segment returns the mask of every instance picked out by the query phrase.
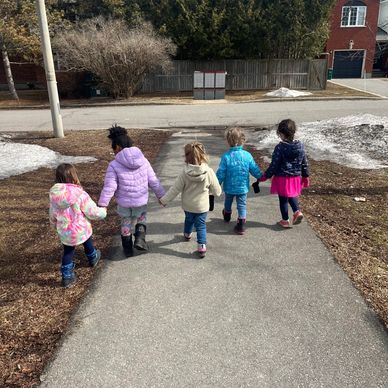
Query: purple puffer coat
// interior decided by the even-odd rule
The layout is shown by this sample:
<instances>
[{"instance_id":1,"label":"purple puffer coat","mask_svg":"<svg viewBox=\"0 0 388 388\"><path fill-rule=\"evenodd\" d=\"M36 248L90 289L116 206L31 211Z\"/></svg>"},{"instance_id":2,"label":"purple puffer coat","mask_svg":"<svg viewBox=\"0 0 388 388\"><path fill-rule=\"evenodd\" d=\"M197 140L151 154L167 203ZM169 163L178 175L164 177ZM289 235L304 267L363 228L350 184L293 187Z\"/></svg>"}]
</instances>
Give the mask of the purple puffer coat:
<instances>
[{"instance_id":1,"label":"purple puffer coat","mask_svg":"<svg viewBox=\"0 0 388 388\"><path fill-rule=\"evenodd\" d=\"M162 197L165 193L152 167L139 148L134 147L125 148L116 155L115 159L109 165L106 174L103 188L98 203L100 207L107 207L111 199L114 195L119 206L126 207L140 207L148 204L148 188L150 187L158 198Z\"/></svg>"}]
</instances>

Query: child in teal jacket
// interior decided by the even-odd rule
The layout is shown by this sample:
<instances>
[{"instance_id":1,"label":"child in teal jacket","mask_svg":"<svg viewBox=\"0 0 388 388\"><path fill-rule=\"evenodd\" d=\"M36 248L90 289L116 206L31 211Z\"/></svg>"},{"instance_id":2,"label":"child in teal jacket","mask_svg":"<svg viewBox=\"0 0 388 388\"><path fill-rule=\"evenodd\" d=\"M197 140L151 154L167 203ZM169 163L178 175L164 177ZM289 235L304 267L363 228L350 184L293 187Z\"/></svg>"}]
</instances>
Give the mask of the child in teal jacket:
<instances>
[{"instance_id":1,"label":"child in teal jacket","mask_svg":"<svg viewBox=\"0 0 388 388\"><path fill-rule=\"evenodd\" d=\"M231 219L232 209L232 204L235 197L236 197L238 216L237 224L234 229L237 234L244 234L245 230L244 225L246 221L246 203L250 185L249 178L251 175L258 179L263 175L253 158L251 154L243 149L243 145L246 139L245 134L242 128L235 127L226 130L225 137L231 149L222 155L219 167L216 174L220 184L222 185L225 193L225 199L223 213L224 221L228 223Z\"/></svg>"}]
</instances>

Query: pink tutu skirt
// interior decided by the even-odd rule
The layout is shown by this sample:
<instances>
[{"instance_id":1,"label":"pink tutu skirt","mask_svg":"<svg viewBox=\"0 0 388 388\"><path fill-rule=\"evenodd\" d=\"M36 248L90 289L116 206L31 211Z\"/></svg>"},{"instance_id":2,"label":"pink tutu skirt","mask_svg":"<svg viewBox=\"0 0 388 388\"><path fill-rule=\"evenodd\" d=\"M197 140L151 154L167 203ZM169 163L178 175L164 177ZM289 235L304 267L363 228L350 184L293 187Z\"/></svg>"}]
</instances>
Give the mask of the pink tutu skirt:
<instances>
[{"instance_id":1,"label":"pink tutu skirt","mask_svg":"<svg viewBox=\"0 0 388 388\"><path fill-rule=\"evenodd\" d=\"M273 176L270 190L271 194L277 194L284 197L296 197L300 195L302 189L301 176L292 176L288 177L284 176Z\"/></svg>"}]
</instances>

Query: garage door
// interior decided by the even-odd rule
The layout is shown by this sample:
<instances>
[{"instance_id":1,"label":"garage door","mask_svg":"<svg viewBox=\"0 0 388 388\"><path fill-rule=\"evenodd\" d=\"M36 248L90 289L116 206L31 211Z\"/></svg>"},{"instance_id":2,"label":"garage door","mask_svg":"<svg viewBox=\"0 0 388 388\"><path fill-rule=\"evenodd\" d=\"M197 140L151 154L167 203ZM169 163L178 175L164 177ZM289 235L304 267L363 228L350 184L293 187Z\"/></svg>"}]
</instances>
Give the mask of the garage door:
<instances>
[{"instance_id":1,"label":"garage door","mask_svg":"<svg viewBox=\"0 0 388 388\"><path fill-rule=\"evenodd\" d=\"M336 51L334 57L333 78L361 78L362 74L362 70L364 54L364 51Z\"/></svg>"}]
</instances>

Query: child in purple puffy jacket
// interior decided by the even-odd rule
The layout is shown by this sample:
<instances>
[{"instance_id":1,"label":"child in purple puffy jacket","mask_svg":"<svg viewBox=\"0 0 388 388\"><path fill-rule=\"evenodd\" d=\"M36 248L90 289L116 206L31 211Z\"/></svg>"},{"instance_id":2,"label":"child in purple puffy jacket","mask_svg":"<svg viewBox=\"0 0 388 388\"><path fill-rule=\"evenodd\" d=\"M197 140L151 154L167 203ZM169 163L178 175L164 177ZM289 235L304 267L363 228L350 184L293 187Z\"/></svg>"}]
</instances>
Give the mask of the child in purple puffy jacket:
<instances>
[{"instance_id":1,"label":"child in purple puffy jacket","mask_svg":"<svg viewBox=\"0 0 388 388\"><path fill-rule=\"evenodd\" d=\"M164 196L165 192L156 175L152 167L139 148L132 146L133 142L128 135L126 129L116 125L109 129L109 133L108 137L112 143L112 148L115 154L115 158L109 165L106 174L103 188L98 202L99 206L106 207L114 195L117 203L117 211L121 218L121 236L123 249L126 256L129 257L133 255L133 245L137 250L147 251L148 247L145 240L146 232L148 193L150 187L158 199ZM135 239L133 244L132 238L132 234L134 234Z\"/></svg>"}]
</instances>

